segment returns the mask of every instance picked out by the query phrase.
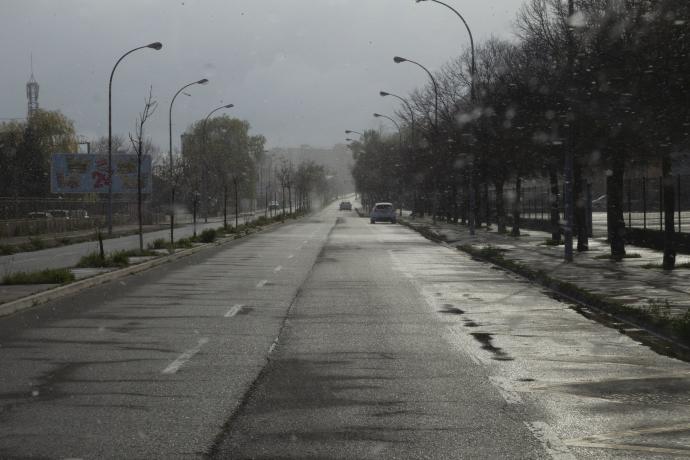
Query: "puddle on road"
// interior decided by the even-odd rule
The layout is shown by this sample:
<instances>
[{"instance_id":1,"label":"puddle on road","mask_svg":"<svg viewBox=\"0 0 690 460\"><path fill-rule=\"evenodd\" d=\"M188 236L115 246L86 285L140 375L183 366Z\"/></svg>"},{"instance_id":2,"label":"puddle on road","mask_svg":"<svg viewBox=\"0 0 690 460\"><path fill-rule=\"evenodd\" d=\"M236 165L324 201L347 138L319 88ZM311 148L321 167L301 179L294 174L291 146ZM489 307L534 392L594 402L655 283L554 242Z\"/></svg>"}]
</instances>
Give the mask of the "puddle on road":
<instances>
[{"instance_id":1,"label":"puddle on road","mask_svg":"<svg viewBox=\"0 0 690 460\"><path fill-rule=\"evenodd\" d=\"M443 306L443 310L439 310L440 313L446 314L450 314L461 315L465 313L465 311L450 304L444 304Z\"/></svg>"},{"instance_id":2,"label":"puddle on road","mask_svg":"<svg viewBox=\"0 0 690 460\"><path fill-rule=\"evenodd\" d=\"M565 392L577 395L606 399L619 402L636 403L655 405L663 404L686 405L690 404L690 379L683 377L651 378L616 380L609 380L567 385L556 387Z\"/></svg>"},{"instance_id":3,"label":"puddle on road","mask_svg":"<svg viewBox=\"0 0 690 460\"><path fill-rule=\"evenodd\" d=\"M493 346L493 335L488 333L470 333L476 340L482 344L481 348L494 354L494 357L491 359L502 361L511 361L515 359L511 357L505 352L501 348Z\"/></svg>"}]
</instances>

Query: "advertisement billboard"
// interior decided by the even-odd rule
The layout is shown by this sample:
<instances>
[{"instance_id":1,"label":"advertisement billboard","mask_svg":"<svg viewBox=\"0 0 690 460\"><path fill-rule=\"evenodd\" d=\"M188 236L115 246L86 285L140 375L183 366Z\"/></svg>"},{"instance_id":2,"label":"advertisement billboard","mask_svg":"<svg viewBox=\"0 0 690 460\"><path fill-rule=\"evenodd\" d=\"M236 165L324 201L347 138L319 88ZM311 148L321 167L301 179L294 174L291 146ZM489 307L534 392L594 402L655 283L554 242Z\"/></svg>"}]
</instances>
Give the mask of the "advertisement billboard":
<instances>
[{"instance_id":1,"label":"advertisement billboard","mask_svg":"<svg viewBox=\"0 0 690 460\"><path fill-rule=\"evenodd\" d=\"M51 156L51 192L56 194L73 193L108 193L109 180L108 175L108 156L104 154L72 154L56 153ZM112 155L113 178L112 187L113 193L137 193L137 155ZM152 193L152 174L151 157L146 155L142 157L141 171L142 183L142 193Z\"/></svg>"}]
</instances>

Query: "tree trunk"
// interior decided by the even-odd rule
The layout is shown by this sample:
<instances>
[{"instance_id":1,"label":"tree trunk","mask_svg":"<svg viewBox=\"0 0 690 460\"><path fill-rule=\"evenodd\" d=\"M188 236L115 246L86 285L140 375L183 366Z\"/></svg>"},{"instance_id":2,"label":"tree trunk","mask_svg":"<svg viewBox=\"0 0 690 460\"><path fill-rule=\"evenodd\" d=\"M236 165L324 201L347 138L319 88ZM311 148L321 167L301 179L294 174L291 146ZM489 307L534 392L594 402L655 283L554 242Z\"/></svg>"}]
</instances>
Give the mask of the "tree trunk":
<instances>
[{"instance_id":1,"label":"tree trunk","mask_svg":"<svg viewBox=\"0 0 690 460\"><path fill-rule=\"evenodd\" d=\"M235 205L235 228L239 227L238 226L239 211L238 192L238 183L237 178L233 179L234 185Z\"/></svg>"},{"instance_id":2,"label":"tree trunk","mask_svg":"<svg viewBox=\"0 0 690 460\"><path fill-rule=\"evenodd\" d=\"M484 214L484 218L486 225L486 231L490 230L491 224L491 209L489 201L489 185L488 180L484 182L483 192Z\"/></svg>"},{"instance_id":3,"label":"tree trunk","mask_svg":"<svg viewBox=\"0 0 690 460\"><path fill-rule=\"evenodd\" d=\"M625 255L625 223L623 213L624 161L618 154L613 162L613 166L611 175L607 176L607 228L608 238L611 250L611 257L615 260L622 260Z\"/></svg>"},{"instance_id":4,"label":"tree trunk","mask_svg":"<svg viewBox=\"0 0 690 460\"><path fill-rule=\"evenodd\" d=\"M226 231L228 226L227 221L227 184L223 183L223 201L224 205L223 208L224 224L224 228Z\"/></svg>"},{"instance_id":5,"label":"tree trunk","mask_svg":"<svg viewBox=\"0 0 690 460\"><path fill-rule=\"evenodd\" d=\"M505 234L506 232L505 205L504 207L504 182L501 178L501 180L496 180L495 184L496 194L497 229L499 234Z\"/></svg>"},{"instance_id":6,"label":"tree trunk","mask_svg":"<svg viewBox=\"0 0 690 460\"><path fill-rule=\"evenodd\" d=\"M521 177L518 176L516 179L516 183L515 198L513 205L513 224L512 229L510 234L515 237L520 236L520 223L521 201Z\"/></svg>"},{"instance_id":7,"label":"tree trunk","mask_svg":"<svg viewBox=\"0 0 690 460\"><path fill-rule=\"evenodd\" d=\"M550 196L551 200L551 211L550 215L551 233L551 238L553 242L560 244L561 240L561 231L559 207L560 201L560 192L558 180L558 174L554 163L549 169L549 175L551 192Z\"/></svg>"},{"instance_id":8,"label":"tree trunk","mask_svg":"<svg viewBox=\"0 0 690 460\"><path fill-rule=\"evenodd\" d=\"M575 165L574 172L574 201L575 207L574 211L575 231L577 235L577 252L583 252L588 251L588 233L586 206L585 188L583 186L582 169L580 165Z\"/></svg>"},{"instance_id":9,"label":"tree trunk","mask_svg":"<svg viewBox=\"0 0 690 460\"><path fill-rule=\"evenodd\" d=\"M675 267L676 252L675 245L675 224L674 220L675 204L675 194L673 177L671 174L671 162L668 154L664 154L662 161L663 187L664 226L664 245L663 270L673 270Z\"/></svg>"},{"instance_id":10,"label":"tree trunk","mask_svg":"<svg viewBox=\"0 0 690 460\"><path fill-rule=\"evenodd\" d=\"M141 155L137 155L137 201L138 223L139 242L139 246L140 252L143 252L143 227L142 204L142 197L141 170L141 162L142 160ZM141 142L139 145L141 146Z\"/></svg>"}]
</instances>

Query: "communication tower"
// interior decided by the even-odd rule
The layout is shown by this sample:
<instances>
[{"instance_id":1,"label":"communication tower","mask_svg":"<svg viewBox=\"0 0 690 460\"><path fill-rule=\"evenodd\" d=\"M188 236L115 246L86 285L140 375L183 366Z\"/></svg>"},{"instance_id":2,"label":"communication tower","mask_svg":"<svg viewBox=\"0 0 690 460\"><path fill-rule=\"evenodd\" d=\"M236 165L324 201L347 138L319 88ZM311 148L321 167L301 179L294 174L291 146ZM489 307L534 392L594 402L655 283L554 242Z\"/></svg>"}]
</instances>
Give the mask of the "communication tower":
<instances>
[{"instance_id":1,"label":"communication tower","mask_svg":"<svg viewBox=\"0 0 690 460\"><path fill-rule=\"evenodd\" d=\"M38 102L39 90L39 85L34 77L33 70L33 66L32 55L31 58L31 75L29 80L26 85L26 91L28 103L28 119L38 110L39 106Z\"/></svg>"}]
</instances>

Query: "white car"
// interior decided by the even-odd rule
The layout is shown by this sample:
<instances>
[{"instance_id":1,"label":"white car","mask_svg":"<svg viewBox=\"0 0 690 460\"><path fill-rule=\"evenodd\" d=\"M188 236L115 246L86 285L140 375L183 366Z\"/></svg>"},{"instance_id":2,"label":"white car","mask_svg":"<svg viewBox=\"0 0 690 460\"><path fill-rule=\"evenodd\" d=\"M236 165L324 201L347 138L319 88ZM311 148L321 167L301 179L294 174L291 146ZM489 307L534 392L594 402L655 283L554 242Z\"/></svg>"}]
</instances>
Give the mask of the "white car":
<instances>
[{"instance_id":1,"label":"white car","mask_svg":"<svg viewBox=\"0 0 690 460\"><path fill-rule=\"evenodd\" d=\"M392 203L384 202L374 204L374 206L370 214L370 220L371 224L375 224L378 221L386 221L395 224L397 220L396 212L394 207Z\"/></svg>"}]
</instances>

